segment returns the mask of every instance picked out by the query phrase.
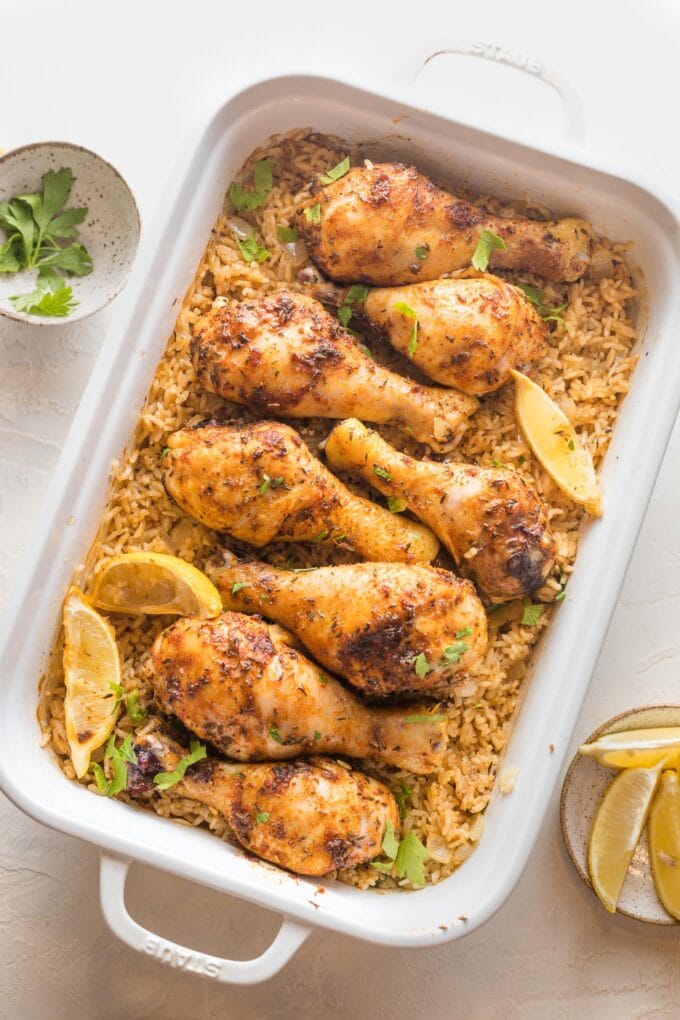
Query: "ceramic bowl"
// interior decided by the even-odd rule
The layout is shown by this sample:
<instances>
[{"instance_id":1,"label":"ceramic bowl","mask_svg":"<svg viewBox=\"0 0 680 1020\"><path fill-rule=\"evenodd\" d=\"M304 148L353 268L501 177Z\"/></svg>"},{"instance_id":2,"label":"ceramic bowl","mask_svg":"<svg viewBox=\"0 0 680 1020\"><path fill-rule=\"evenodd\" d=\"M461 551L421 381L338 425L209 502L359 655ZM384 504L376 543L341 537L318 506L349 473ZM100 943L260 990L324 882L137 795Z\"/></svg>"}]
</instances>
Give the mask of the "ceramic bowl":
<instances>
[{"instance_id":1,"label":"ceramic bowl","mask_svg":"<svg viewBox=\"0 0 680 1020\"><path fill-rule=\"evenodd\" d=\"M563 783L560 806L561 829L566 849L579 875L592 890L587 861L589 836L595 816L606 790L619 771L603 767L591 758L577 754L571 762ZM625 880L617 910L624 915L650 924L671 926L678 923L665 911L656 893L651 872L646 827L634 854ZM644 707L627 711L610 719L591 734L583 743L589 743L606 733L651 727L680 726L680 706L664 705Z\"/></svg>"},{"instance_id":2,"label":"ceramic bowl","mask_svg":"<svg viewBox=\"0 0 680 1020\"><path fill-rule=\"evenodd\" d=\"M42 317L17 311L9 300L11 296L34 290L36 272L26 270L13 274L0 274L0 314L13 319L43 326L64 324L85 318L107 305L122 289L132 265L140 235L140 217L132 192L117 170L95 153L74 144L63 142L42 142L15 149L0 157L0 200L6 201L17 194L35 192L41 190L41 178L47 171L70 167L76 179L66 207L88 207L87 217L78 227L80 240L93 258L93 269L90 275L82 277L69 277L65 282L71 286L78 304L67 317ZM4 241L4 234L0 229L0 242Z\"/></svg>"}]
</instances>

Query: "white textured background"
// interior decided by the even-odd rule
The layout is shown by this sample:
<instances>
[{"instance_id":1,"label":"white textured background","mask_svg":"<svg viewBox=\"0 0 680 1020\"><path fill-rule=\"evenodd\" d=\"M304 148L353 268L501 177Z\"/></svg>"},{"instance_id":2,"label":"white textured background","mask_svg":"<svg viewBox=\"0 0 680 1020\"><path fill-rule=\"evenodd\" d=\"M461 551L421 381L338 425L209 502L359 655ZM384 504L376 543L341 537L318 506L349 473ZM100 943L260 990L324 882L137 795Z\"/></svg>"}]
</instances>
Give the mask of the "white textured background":
<instances>
[{"instance_id":1,"label":"white textured background","mask_svg":"<svg viewBox=\"0 0 680 1020\"><path fill-rule=\"evenodd\" d=\"M307 68L381 81L389 78L420 48L459 38L482 38L540 58L562 72L585 98L588 147L653 175L666 188L679 187L680 151L676 135L680 11L672 1L574 0L568 4L498 0L478 4L431 0L328 4L266 0L95 4L81 0L0 0L0 148L51 138L83 143L110 159L132 183L147 225L190 116L229 91L234 76ZM251 989L226 988L163 968L119 944L104 927L97 900L97 850L31 822L0 796L0 1017L20 1018L270 1018L315 1017L542 1018L658 1018L680 1016L680 961L677 930L653 929L606 915L573 872L560 845L556 795L528 870L500 914L466 940L425 952L385 950L329 934L313 935L289 967L270 983ZM9 603L47 483L107 327L106 312L77 327L32 331L0 322L0 600ZM680 554L680 434L676 428L573 743L606 717L625 708L658 700L680 702L679 664ZM139 921L201 950L244 957L263 951L278 923L264 911L139 867L130 882L129 902ZM424 73L415 92L443 110L544 138L560 132L559 108L551 93L512 71L463 58L444 58Z\"/></svg>"}]
</instances>

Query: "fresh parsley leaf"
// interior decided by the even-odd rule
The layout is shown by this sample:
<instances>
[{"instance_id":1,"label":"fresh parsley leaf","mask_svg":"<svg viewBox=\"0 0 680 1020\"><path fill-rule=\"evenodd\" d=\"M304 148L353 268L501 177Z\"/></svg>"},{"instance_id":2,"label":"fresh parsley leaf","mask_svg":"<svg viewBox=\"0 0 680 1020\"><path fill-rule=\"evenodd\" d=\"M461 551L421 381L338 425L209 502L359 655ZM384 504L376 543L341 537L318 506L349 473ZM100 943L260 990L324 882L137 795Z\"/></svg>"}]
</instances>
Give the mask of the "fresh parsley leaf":
<instances>
[{"instance_id":1,"label":"fresh parsley leaf","mask_svg":"<svg viewBox=\"0 0 680 1020\"><path fill-rule=\"evenodd\" d=\"M401 780L398 788L394 795L398 806L400 817L403 820L406 816L408 812L407 810L406 801L411 799L412 795L412 790L404 780Z\"/></svg>"},{"instance_id":2,"label":"fresh parsley leaf","mask_svg":"<svg viewBox=\"0 0 680 1020\"><path fill-rule=\"evenodd\" d=\"M21 237L19 233L12 233L4 243L0 247L0 273L13 273L18 271L22 268L23 248Z\"/></svg>"},{"instance_id":3,"label":"fresh parsley leaf","mask_svg":"<svg viewBox=\"0 0 680 1020\"><path fill-rule=\"evenodd\" d=\"M562 588L557 594L555 597L554 601L556 602L560 602L566 598L566 592L565 588Z\"/></svg>"},{"instance_id":4,"label":"fresh parsley leaf","mask_svg":"<svg viewBox=\"0 0 680 1020\"><path fill-rule=\"evenodd\" d=\"M393 306L394 310L413 320L413 324L409 339L408 350L409 357L412 358L417 349L418 343L417 337L418 329L418 320L415 311L409 305L402 301L398 301Z\"/></svg>"},{"instance_id":5,"label":"fresh parsley leaf","mask_svg":"<svg viewBox=\"0 0 680 1020\"><path fill-rule=\"evenodd\" d=\"M523 604L524 605L523 614L520 623L525 626L535 626L537 623L542 613L544 608L542 604L532 604L526 599Z\"/></svg>"},{"instance_id":6,"label":"fresh parsley leaf","mask_svg":"<svg viewBox=\"0 0 680 1020\"><path fill-rule=\"evenodd\" d=\"M345 175L350 170L350 159L347 155L342 161L319 178L320 182L325 185L333 183Z\"/></svg>"},{"instance_id":7,"label":"fresh parsley leaf","mask_svg":"<svg viewBox=\"0 0 680 1020\"><path fill-rule=\"evenodd\" d=\"M456 639L461 639L472 635L473 632L471 627L468 626L458 631L457 631L455 635Z\"/></svg>"},{"instance_id":8,"label":"fresh parsley leaf","mask_svg":"<svg viewBox=\"0 0 680 1020\"><path fill-rule=\"evenodd\" d=\"M49 317L64 317L70 314L79 303L74 299L71 286L64 286L55 291L43 291L39 289L29 293L10 297L11 302L17 311Z\"/></svg>"},{"instance_id":9,"label":"fresh parsley leaf","mask_svg":"<svg viewBox=\"0 0 680 1020\"><path fill-rule=\"evenodd\" d=\"M283 243L293 243L300 239L297 231L297 229L283 226L279 226L277 232L278 240Z\"/></svg>"},{"instance_id":10,"label":"fresh parsley leaf","mask_svg":"<svg viewBox=\"0 0 680 1020\"><path fill-rule=\"evenodd\" d=\"M140 724L147 716L147 710L139 704L139 692L133 691L126 697L126 705L127 713L134 724Z\"/></svg>"},{"instance_id":11,"label":"fresh parsley leaf","mask_svg":"<svg viewBox=\"0 0 680 1020\"><path fill-rule=\"evenodd\" d=\"M346 327L351 319L352 315L352 309L350 305L344 304L339 307L338 312L338 319L340 323L343 327Z\"/></svg>"},{"instance_id":12,"label":"fresh parsley leaf","mask_svg":"<svg viewBox=\"0 0 680 1020\"><path fill-rule=\"evenodd\" d=\"M75 243L65 248L59 249L38 259L35 265L39 267L52 267L80 277L88 275L93 271L93 259L81 243Z\"/></svg>"},{"instance_id":13,"label":"fresh parsley leaf","mask_svg":"<svg viewBox=\"0 0 680 1020\"><path fill-rule=\"evenodd\" d=\"M282 743L282 739L278 726L272 725L269 729L269 735L272 739L278 743Z\"/></svg>"},{"instance_id":14,"label":"fresh parsley leaf","mask_svg":"<svg viewBox=\"0 0 680 1020\"><path fill-rule=\"evenodd\" d=\"M270 817L270 813L265 811L261 811L256 814L255 818L256 824L266 823Z\"/></svg>"},{"instance_id":15,"label":"fresh parsley leaf","mask_svg":"<svg viewBox=\"0 0 680 1020\"><path fill-rule=\"evenodd\" d=\"M399 841L397 838L392 824L388 820L385 830L381 846L384 853L392 861L396 859L399 848Z\"/></svg>"},{"instance_id":16,"label":"fresh parsley leaf","mask_svg":"<svg viewBox=\"0 0 680 1020\"><path fill-rule=\"evenodd\" d=\"M406 877L413 886L423 886L425 882L425 874L424 863L429 857L427 850L415 833L409 832L400 842L395 862L395 873L398 878Z\"/></svg>"},{"instance_id":17,"label":"fresh parsley leaf","mask_svg":"<svg viewBox=\"0 0 680 1020\"><path fill-rule=\"evenodd\" d=\"M166 456L171 452L169 446L164 446L161 452L161 459L165 459Z\"/></svg>"},{"instance_id":18,"label":"fresh parsley leaf","mask_svg":"<svg viewBox=\"0 0 680 1020\"><path fill-rule=\"evenodd\" d=\"M35 224L33 217L33 211L30 204L18 198L13 198L6 206L2 217L5 228L12 231L16 230L21 237L23 248L22 266L31 266L31 260L34 248Z\"/></svg>"},{"instance_id":19,"label":"fresh parsley leaf","mask_svg":"<svg viewBox=\"0 0 680 1020\"><path fill-rule=\"evenodd\" d=\"M413 658L414 665L414 669L417 676L422 679L429 673L431 668L424 653L422 652Z\"/></svg>"},{"instance_id":20,"label":"fresh parsley leaf","mask_svg":"<svg viewBox=\"0 0 680 1020\"><path fill-rule=\"evenodd\" d=\"M322 529L311 541L317 542L321 542L328 538L329 534L328 529Z\"/></svg>"},{"instance_id":21,"label":"fresh parsley leaf","mask_svg":"<svg viewBox=\"0 0 680 1020\"><path fill-rule=\"evenodd\" d=\"M207 751L206 747L196 740L192 740L190 744L190 753L181 758L172 771L159 773L154 778L154 784L161 790L165 790L171 787L181 780L190 766L207 757Z\"/></svg>"},{"instance_id":22,"label":"fresh parsley leaf","mask_svg":"<svg viewBox=\"0 0 680 1020\"><path fill-rule=\"evenodd\" d=\"M407 506L405 499L401 497L389 496L388 499L388 508L393 513L399 513L404 511Z\"/></svg>"},{"instance_id":23,"label":"fresh parsley leaf","mask_svg":"<svg viewBox=\"0 0 680 1020\"><path fill-rule=\"evenodd\" d=\"M36 289L43 291L50 291L54 292L62 286L63 282L62 278L57 269L50 266L40 265L36 283Z\"/></svg>"},{"instance_id":24,"label":"fresh parsley leaf","mask_svg":"<svg viewBox=\"0 0 680 1020\"><path fill-rule=\"evenodd\" d=\"M328 684L329 680L329 679L325 674L321 673L318 674L318 679L320 683L324 686Z\"/></svg>"},{"instance_id":25,"label":"fresh parsley leaf","mask_svg":"<svg viewBox=\"0 0 680 1020\"><path fill-rule=\"evenodd\" d=\"M425 244L417 245L415 251L417 259L422 261L425 260L429 253L430 249L428 243Z\"/></svg>"},{"instance_id":26,"label":"fresh parsley leaf","mask_svg":"<svg viewBox=\"0 0 680 1020\"><path fill-rule=\"evenodd\" d=\"M241 254L244 260L248 263L254 261L261 263L270 257L270 252L265 248L259 244L256 238L255 230L254 230L243 240L237 237L234 238Z\"/></svg>"},{"instance_id":27,"label":"fresh parsley leaf","mask_svg":"<svg viewBox=\"0 0 680 1020\"><path fill-rule=\"evenodd\" d=\"M474 253L471 260L472 265L476 270L484 272L487 269L492 251L497 250L507 251L507 246L504 240L496 234L488 230L482 230Z\"/></svg>"},{"instance_id":28,"label":"fresh parsley leaf","mask_svg":"<svg viewBox=\"0 0 680 1020\"><path fill-rule=\"evenodd\" d=\"M231 590L232 595L235 595L245 587L246 587L246 582L233 582Z\"/></svg>"},{"instance_id":29,"label":"fresh parsley leaf","mask_svg":"<svg viewBox=\"0 0 680 1020\"><path fill-rule=\"evenodd\" d=\"M305 209L305 217L309 223L319 223L321 218L321 208L320 203L316 203L316 204L309 206Z\"/></svg>"},{"instance_id":30,"label":"fresh parsley leaf","mask_svg":"<svg viewBox=\"0 0 680 1020\"><path fill-rule=\"evenodd\" d=\"M527 298L536 309L541 317L546 321L555 321L564 322L561 314L567 307L567 302L559 306L551 307L546 305L543 299L543 290L521 282L518 285Z\"/></svg>"},{"instance_id":31,"label":"fresh parsley leaf","mask_svg":"<svg viewBox=\"0 0 680 1020\"><path fill-rule=\"evenodd\" d=\"M136 764L136 758L132 749L132 738L129 734L121 744L120 748L115 748L115 734L112 734L106 746L104 757L104 761L110 761L113 775L111 781L106 781L104 773L100 766L93 768L98 789L107 796L114 796L126 788L127 782L127 773L126 760Z\"/></svg>"},{"instance_id":32,"label":"fresh parsley leaf","mask_svg":"<svg viewBox=\"0 0 680 1020\"><path fill-rule=\"evenodd\" d=\"M385 469L377 465L374 465L372 470L375 475L382 479L386 481L391 481L391 473Z\"/></svg>"},{"instance_id":33,"label":"fresh parsley leaf","mask_svg":"<svg viewBox=\"0 0 680 1020\"><path fill-rule=\"evenodd\" d=\"M272 171L276 161L269 159L256 161L253 171L253 190L246 190L239 182L233 182L230 188L229 194L232 202L238 212L249 211L259 208L266 200L272 190L273 184Z\"/></svg>"},{"instance_id":34,"label":"fresh parsley leaf","mask_svg":"<svg viewBox=\"0 0 680 1020\"><path fill-rule=\"evenodd\" d=\"M50 237L54 238L65 239L76 237L78 233L76 226L83 222L89 210L85 207L67 209L49 223L49 229Z\"/></svg>"},{"instance_id":35,"label":"fresh parsley leaf","mask_svg":"<svg viewBox=\"0 0 680 1020\"><path fill-rule=\"evenodd\" d=\"M414 714L404 717L403 720L406 724L429 723L438 723L446 721L446 715L442 713L435 713L433 714L427 713L421 714Z\"/></svg>"},{"instance_id":36,"label":"fresh parsley leaf","mask_svg":"<svg viewBox=\"0 0 680 1020\"><path fill-rule=\"evenodd\" d=\"M112 711L115 711L116 708L121 701L123 697L124 690L122 685L119 684L114 681L110 680L109 685L111 689L115 696L114 705Z\"/></svg>"},{"instance_id":37,"label":"fresh parsley leaf","mask_svg":"<svg viewBox=\"0 0 680 1020\"><path fill-rule=\"evenodd\" d=\"M316 742L321 739L321 732L315 729L313 737L314 742Z\"/></svg>"},{"instance_id":38,"label":"fresh parsley leaf","mask_svg":"<svg viewBox=\"0 0 680 1020\"><path fill-rule=\"evenodd\" d=\"M368 288L363 285L355 284L350 287L338 311L338 318L342 326L346 327L351 319L353 312L353 304L363 304L368 294Z\"/></svg>"},{"instance_id":39,"label":"fresh parsley leaf","mask_svg":"<svg viewBox=\"0 0 680 1020\"><path fill-rule=\"evenodd\" d=\"M258 488L258 492L260 495L264 495L266 491L270 488L272 481L268 474L264 473L262 477L262 481Z\"/></svg>"},{"instance_id":40,"label":"fresh parsley leaf","mask_svg":"<svg viewBox=\"0 0 680 1020\"><path fill-rule=\"evenodd\" d=\"M133 739L132 734L128 734L124 739L118 749L118 752L123 760L136 765L137 763L137 758L132 745Z\"/></svg>"},{"instance_id":41,"label":"fresh parsley leaf","mask_svg":"<svg viewBox=\"0 0 680 1020\"><path fill-rule=\"evenodd\" d=\"M72 170L68 168L62 168L58 171L49 171L42 177L42 197L34 196L41 200L33 206L33 215L36 222L44 233L54 216L66 203L70 195L74 181ZM32 196L20 196L27 199Z\"/></svg>"},{"instance_id":42,"label":"fresh parsley leaf","mask_svg":"<svg viewBox=\"0 0 680 1020\"><path fill-rule=\"evenodd\" d=\"M90 767L94 775L97 787L100 793L107 794L108 784L102 767L97 763L92 762Z\"/></svg>"},{"instance_id":43,"label":"fresh parsley leaf","mask_svg":"<svg viewBox=\"0 0 680 1020\"><path fill-rule=\"evenodd\" d=\"M464 641L456 641L456 642L445 647L442 652L442 664L448 665L458 663L461 657L469 648L469 644Z\"/></svg>"}]
</instances>

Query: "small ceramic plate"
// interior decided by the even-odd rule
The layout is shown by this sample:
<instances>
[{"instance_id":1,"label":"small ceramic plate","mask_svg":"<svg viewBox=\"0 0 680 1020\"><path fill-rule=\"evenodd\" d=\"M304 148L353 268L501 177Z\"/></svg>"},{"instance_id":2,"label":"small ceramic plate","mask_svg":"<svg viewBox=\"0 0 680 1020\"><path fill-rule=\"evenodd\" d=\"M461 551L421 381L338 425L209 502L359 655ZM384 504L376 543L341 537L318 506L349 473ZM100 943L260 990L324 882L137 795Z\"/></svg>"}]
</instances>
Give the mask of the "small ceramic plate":
<instances>
[{"instance_id":1,"label":"small ceramic plate","mask_svg":"<svg viewBox=\"0 0 680 1020\"><path fill-rule=\"evenodd\" d=\"M9 299L14 295L33 291L37 272L25 270L15 274L0 274L0 315L37 325L58 325L79 320L94 313L109 303L122 288L132 265L140 234L140 218L135 200L130 189L118 171L96 154L79 146L63 142L42 142L13 150L0 158L0 200L6 201L17 194L35 192L41 190L41 178L47 171L70 167L76 180L66 207L88 207L88 214L79 228L79 240L85 245L93 259L93 271L86 277L69 277L64 283L71 286L78 303L70 315L63 317L41 317L16 311ZM4 233L0 229L0 244L4 239Z\"/></svg>"},{"instance_id":2,"label":"small ceramic plate","mask_svg":"<svg viewBox=\"0 0 680 1020\"><path fill-rule=\"evenodd\" d=\"M577 754L569 766L562 789L560 811L562 835L568 853L576 869L586 884L592 889L587 864L589 838L592 825L605 791L619 771L605 768L590 758ZM633 856L623 887L617 910L626 916L655 925L674 925L678 923L665 911L656 894L650 867L646 828ZM589 743L606 733L651 727L680 726L680 706L649 706L628 711L616 716L598 728L584 743Z\"/></svg>"}]
</instances>

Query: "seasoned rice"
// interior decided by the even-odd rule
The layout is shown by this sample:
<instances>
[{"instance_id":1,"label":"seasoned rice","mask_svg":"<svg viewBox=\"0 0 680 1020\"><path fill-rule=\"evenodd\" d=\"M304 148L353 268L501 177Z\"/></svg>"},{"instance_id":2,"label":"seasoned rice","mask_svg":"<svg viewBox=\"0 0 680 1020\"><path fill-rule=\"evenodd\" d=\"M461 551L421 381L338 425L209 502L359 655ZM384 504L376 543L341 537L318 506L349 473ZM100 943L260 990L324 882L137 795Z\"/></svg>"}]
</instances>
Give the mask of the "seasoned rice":
<instances>
[{"instance_id":1,"label":"seasoned rice","mask_svg":"<svg viewBox=\"0 0 680 1020\"><path fill-rule=\"evenodd\" d=\"M229 203L219 218L154 378L130 447L113 466L108 500L98 536L75 580L85 589L97 565L114 554L147 549L181 557L201 568L220 543L241 553L238 545L186 517L166 495L161 478L161 456L169 433L211 417L251 417L244 410L203 392L197 383L188 353L191 325L219 299L243 299L293 286L298 269L277 238L278 226L291 226L296 208L308 197L311 179L337 163L349 150L339 141L302 129L274 138L250 156L239 177L245 179L256 158L276 159L273 190L260 210L238 214L252 224L271 256L265 263L245 263L228 225ZM395 791L405 782L412 792L403 829L417 832L431 855L425 866L429 883L446 878L472 851L482 835L486 808L535 646L556 609L546 605L535 627L521 625L522 603L514 603L489 613L490 644L479 673L444 693L450 743L440 772L425 778L367 764L365 770L382 778ZM606 275L557 286L523 275L523 280L543 287L547 305L567 304L563 324L555 324L549 351L531 374L568 414L598 467L605 453L635 366L634 288L624 246L598 238L594 262L605 269ZM484 399L455 455L485 466L500 460L535 485L547 504L559 551L556 569L539 596L551 602L572 572L584 512L564 497L532 457L517 428L512 406L513 386ZM172 618L111 616L120 648L125 694L138 690L141 705L151 707L151 690L146 674L149 646ZM59 636L43 685L40 712L44 735L66 776L75 780L64 728L63 635ZM185 825L207 825L216 835L230 840L229 826L217 812L171 790L146 796L150 809ZM318 546L272 545L256 555L278 565L308 566L351 560L351 554ZM378 362L418 379L417 370L378 338L365 338ZM367 866L339 871L338 878L353 885L391 887L398 883ZM500 215L549 216L526 199L511 206L486 197L478 200ZM292 421L315 452L333 425L326 420ZM392 429L379 430L398 447L419 457L435 455ZM120 738L135 727L123 712L116 728ZM155 726L151 715L137 730ZM83 780L96 794L96 786L87 778ZM438 563L453 566L444 554ZM351 150L353 164L362 154Z\"/></svg>"}]
</instances>

